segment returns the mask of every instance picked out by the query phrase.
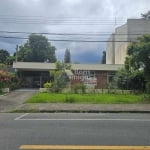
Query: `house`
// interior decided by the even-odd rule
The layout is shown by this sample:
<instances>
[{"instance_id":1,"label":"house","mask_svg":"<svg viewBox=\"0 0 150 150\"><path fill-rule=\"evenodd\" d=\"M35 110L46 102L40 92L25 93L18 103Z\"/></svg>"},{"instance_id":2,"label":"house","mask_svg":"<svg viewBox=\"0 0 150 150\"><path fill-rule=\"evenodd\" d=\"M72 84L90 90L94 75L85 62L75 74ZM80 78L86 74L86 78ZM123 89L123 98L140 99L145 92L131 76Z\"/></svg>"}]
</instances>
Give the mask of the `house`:
<instances>
[{"instance_id":1,"label":"house","mask_svg":"<svg viewBox=\"0 0 150 150\"><path fill-rule=\"evenodd\" d=\"M87 85L86 86L90 87L99 88L107 88L111 80L114 75L114 73L123 67L123 65L103 64L71 64L71 68L72 74L70 74L70 79L72 84L79 83L77 82L82 82ZM51 80L50 70L56 70L56 68L55 63L48 63L30 62L14 62L13 64L13 68L17 71L18 75L22 80L22 86L24 87L33 88L37 88L42 87L44 83Z\"/></svg>"}]
</instances>

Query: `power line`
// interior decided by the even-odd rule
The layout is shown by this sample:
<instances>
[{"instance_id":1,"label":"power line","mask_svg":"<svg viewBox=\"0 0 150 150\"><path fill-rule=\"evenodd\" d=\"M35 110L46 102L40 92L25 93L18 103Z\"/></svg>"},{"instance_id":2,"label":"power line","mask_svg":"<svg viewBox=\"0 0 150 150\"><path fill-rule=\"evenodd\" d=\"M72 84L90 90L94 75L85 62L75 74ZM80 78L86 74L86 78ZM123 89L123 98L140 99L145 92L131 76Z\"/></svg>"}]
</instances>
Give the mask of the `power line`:
<instances>
[{"instance_id":1,"label":"power line","mask_svg":"<svg viewBox=\"0 0 150 150\"><path fill-rule=\"evenodd\" d=\"M35 16L16 16L0 15L0 23L5 23L22 24L42 24L59 25L113 25L120 24L125 22L125 19L115 18L98 18L82 17L47 17Z\"/></svg>"},{"instance_id":2,"label":"power line","mask_svg":"<svg viewBox=\"0 0 150 150\"><path fill-rule=\"evenodd\" d=\"M101 40L71 40L65 39L67 40L61 39L48 39L48 41L52 41L61 42L94 42L92 43L101 42L132 42L130 41L121 40L115 41ZM14 37L10 36L12 37L8 36L0 36L0 38L4 38L17 39L29 39L26 37L16 37L12 36Z\"/></svg>"},{"instance_id":3,"label":"power line","mask_svg":"<svg viewBox=\"0 0 150 150\"><path fill-rule=\"evenodd\" d=\"M99 33L59 33L45 32L24 32L10 31L0 31L0 33L4 33L15 34L40 34L55 35L82 35L97 36L106 36L112 34L110 33L103 33L105 32ZM142 30L140 34L140 32L138 33L117 33L113 35L143 35L144 33ZM147 33L146 31L145 33Z\"/></svg>"}]
</instances>

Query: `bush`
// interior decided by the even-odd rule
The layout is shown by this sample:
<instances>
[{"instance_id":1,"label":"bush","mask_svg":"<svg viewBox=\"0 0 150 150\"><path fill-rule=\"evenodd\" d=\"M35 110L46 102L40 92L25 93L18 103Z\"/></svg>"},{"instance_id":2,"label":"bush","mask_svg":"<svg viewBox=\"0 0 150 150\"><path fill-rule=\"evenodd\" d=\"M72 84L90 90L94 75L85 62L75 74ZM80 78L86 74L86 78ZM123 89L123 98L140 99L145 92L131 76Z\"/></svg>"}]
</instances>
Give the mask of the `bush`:
<instances>
[{"instance_id":1,"label":"bush","mask_svg":"<svg viewBox=\"0 0 150 150\"><path fill-rule=\"evenodd\" d=\"M44 83L43 87L44 85L44 88L51 88L52 87L52 83L51 82L48 82Z\"/></svg>"},{"instance_id":2,"label":"bush","mask_svg":"<svg viewBox=\"0 0 150 150\"><path fill-rule=\"evenodd\" d=\"M149 94L150 94L150 82L147 82L146 87L146 93Z\"/></svg>"},{"instance_id":3,"label":"bush","mask_svg":"<svg viewBox=\"0 0 150 150\"><path fill-rule=\"evenodd\" d=\"M76 93L80 93L81 90L81 93L84 93L82 94L86 93L86 86L82 83L76 83L78 84L74 84L72 87L73 92Z\"/></svg>"},{"instance_id":4,"label":"bush","mask_svg":"<svg viewBox=\"0 0 150 150\"><path fill-rule=\"evenodd\" d=\"M3 88L9 87L9 85L11 80L11 76L8 72L4 71L0 71L0 90Z\"/></svg>"},{"instance_id":5,"label":"bush","mask_svg":"<svg viewBox=\"0 0 150 150\"><path fill-rule=\"evenodd\" d=\"M67 103L74 103L75 102L75 98L71 96L66 96L65 101Z\"/></svg>"}]
</instances>

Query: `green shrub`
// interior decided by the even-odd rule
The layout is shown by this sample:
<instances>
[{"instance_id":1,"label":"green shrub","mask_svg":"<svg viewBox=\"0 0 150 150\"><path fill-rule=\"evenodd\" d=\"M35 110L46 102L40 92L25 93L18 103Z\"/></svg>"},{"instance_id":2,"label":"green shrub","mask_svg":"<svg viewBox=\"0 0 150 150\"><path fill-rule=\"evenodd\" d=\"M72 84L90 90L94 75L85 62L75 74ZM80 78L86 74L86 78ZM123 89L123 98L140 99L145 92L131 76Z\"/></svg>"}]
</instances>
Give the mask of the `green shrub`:
<instances>
[{"instance_id":1,"label":"green shrub","mask_svg":"<svg viewBox=\"0 0 150 150\"><path fill-rule=\"evenodd\" d=\"M51 88L52 87L52 83L51 82L48 82L44 83L43 87L44 85L44 88Z\"/></svg>"},{"instance_id":2,"label":"green shrub","mask_svg":"<svg viewBox=\"0 0 150 150\"><path fill-rule=\"evenodd\" d=\"M81 90L81 93L86 93L86 86L82 83L76 83L78 84L74 84L72 87L73 92L76 93L80 93Z\"/></svg>"},{"instance_id":3,"label":"green shrub","mask_svg":"<svg viewBox=\"0 0 150 150\"><path fill-rule=\"evenodd\" d=\"M75 102L75 98L71 96L66 96L65 101L67 103L74 103Z\"/></svg>"}]
</instances>

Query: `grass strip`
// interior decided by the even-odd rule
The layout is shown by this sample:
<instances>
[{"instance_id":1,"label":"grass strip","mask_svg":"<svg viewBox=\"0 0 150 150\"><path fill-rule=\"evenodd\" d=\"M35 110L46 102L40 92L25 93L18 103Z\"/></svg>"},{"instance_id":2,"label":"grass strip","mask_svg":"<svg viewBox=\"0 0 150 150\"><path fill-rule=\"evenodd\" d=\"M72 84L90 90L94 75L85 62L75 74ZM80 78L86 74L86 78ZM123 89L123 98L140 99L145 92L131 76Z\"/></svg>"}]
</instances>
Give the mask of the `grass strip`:
<instances>
[{"instance_id":1,"label":"grass strip","mask_svg":"<svg viewBox=\"0 0 150 150\"><path fill-rule=\"evenodd\" d=\"M95 104L126 104L143 103L149 103L144 100L144 95L125 94L70 94L52 93L38 93L26 101L26 103L78 103Z\"/></svg>"}]
</instances>

